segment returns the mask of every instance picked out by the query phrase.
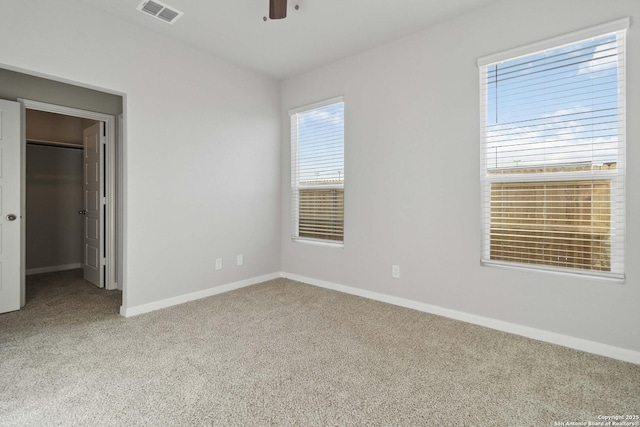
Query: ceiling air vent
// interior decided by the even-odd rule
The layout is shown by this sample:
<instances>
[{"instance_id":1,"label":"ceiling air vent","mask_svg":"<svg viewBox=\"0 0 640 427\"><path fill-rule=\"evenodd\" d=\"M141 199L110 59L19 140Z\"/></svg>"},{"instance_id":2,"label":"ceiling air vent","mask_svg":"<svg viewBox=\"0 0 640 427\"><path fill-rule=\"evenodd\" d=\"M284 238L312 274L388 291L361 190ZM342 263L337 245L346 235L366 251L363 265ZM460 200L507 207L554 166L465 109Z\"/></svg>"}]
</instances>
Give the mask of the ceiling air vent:
<instances>
[{"instance_id":1,"label":"ceiling air vent","mask_svg":"<svg viewBox=\"0 0 640 427\"><path fill-rule=\"evenodd\" d=\"M139 10L155 17L162 20L167 23L172 24L184 14L177 10L158 1L153 0L143 0L137 8Z\"/></svg>"}]
</instances>

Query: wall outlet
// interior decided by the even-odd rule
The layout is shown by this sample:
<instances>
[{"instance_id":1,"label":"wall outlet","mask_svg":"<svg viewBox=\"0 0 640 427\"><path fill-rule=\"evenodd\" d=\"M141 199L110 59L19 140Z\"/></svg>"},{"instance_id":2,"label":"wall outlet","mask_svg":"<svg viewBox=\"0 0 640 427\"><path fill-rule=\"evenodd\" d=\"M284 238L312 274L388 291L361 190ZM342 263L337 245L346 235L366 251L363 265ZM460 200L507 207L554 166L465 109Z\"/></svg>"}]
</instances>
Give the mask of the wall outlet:
<instances>
[{"instance_id":1,"label":"wall outlet","mask_svg":"<svg viewBox=\"0 0 640 427\"><path fill-rule=\"evenodd\" d=\"M216 258L215 263L215 268L216 270L220 270L224 267L223 266L222 258Z\"/></svg>"},{"instance_id":2,"label":"wall outlet","mask_svg":"<svg viewBox=\"0 0 640 427\"><path fill-rule=\"evenodd\" d=\"M397 265L392 265L392 277L395 278L400 278L400 267Z\"/></svg>"},{"instance_id":3,"label":"wall outlet","mask_svg":"<svg viewBox=\"0 0 640 427\"><path fill-rule=\"evenodd\" d=\"M238 254L237 257L237 266L239 266L243 265L244 261L243 259L243 255L242 254Z\"/></svg>"}]
</instances>

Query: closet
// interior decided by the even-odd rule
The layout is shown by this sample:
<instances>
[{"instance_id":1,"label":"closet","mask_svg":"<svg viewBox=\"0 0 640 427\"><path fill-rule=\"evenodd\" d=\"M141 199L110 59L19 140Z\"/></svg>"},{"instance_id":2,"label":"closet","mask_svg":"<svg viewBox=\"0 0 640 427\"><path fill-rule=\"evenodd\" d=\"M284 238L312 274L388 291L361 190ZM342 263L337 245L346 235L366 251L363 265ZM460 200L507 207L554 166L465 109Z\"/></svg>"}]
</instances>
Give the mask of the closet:
<instances>
[{"instance_id":1,"label":"closet","mask_svg":"<svg viewBox=\"0 0 640 427\"><path fill-rule=\"evenodd\" d=\"M26 274L32 274L81 268L83 263L83 216L79 212L83 210L83 130L96 122L82 118L26 109Z\"/></svg>"}]
</instances>

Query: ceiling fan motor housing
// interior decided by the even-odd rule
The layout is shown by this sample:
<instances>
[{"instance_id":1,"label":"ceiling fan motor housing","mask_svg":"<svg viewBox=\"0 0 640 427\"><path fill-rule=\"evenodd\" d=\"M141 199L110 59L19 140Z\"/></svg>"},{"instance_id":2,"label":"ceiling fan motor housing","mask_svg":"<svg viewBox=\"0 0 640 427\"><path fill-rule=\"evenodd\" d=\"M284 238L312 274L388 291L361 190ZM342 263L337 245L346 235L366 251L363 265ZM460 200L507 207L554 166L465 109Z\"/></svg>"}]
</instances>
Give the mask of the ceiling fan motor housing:
<instances>
[{"instance_id":1,"label":"ceiling fan motor housing","mask_svg":"<svg viewBox=\"0 0 640 427\"><path fill-rule=\"evenodd\" d=\"M287 0L270 0L269 17L271 19L281 19L286 18L287 12Z\"/></svg>"}]
</instances>

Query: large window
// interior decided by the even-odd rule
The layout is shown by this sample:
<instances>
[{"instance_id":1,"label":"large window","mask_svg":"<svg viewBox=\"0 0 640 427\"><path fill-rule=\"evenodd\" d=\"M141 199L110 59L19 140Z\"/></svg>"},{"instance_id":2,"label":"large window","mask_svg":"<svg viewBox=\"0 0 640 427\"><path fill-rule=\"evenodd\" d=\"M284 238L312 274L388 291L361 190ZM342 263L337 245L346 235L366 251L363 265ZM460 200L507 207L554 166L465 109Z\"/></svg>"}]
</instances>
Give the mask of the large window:
<instances>
[{"instance_id":1,"label":"large window","mask_svg":"<svg viewBox=\"0 0 640 427\"><path fill-rule=\"evenodd\" d=\"M483 238L482 263L516 266L616 278L624 278L625 84L625 34L629 20L625 19L479 60L481 99L481 161Z\"/></svg>"},{"instance_id":2,"label":"large window","mask_svg":"<svg viewBox=\"0 0 640 427\"><path fill-rule=\"evenodd\" d=\"M342 245L344 232L344 103L341 97L291 111L291 140L292 234L293 239L313 240Z\"/></svg>"}]
</instances>

